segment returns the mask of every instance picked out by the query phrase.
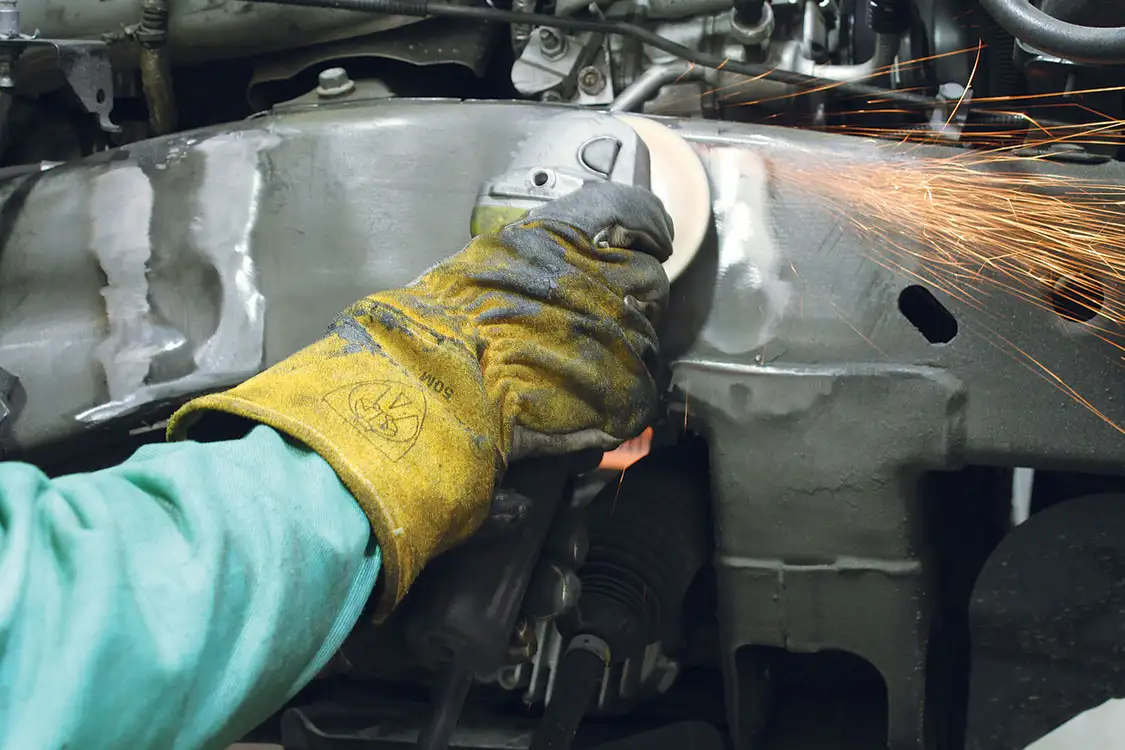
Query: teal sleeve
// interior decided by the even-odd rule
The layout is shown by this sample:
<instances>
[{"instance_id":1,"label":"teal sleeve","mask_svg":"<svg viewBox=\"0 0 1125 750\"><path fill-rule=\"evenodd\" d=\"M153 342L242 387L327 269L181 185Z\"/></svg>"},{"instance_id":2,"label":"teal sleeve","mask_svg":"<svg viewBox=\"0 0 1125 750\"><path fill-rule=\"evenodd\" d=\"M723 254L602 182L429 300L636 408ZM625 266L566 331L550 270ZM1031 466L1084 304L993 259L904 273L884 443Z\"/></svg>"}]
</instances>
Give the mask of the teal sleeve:
<instances>
[{"instance_id":1,"label":"teal sleeve","mask_svg":"<svg viewBox=\"0 0 1125 750\"><path fill-rule=\"evenodd\" d=\"M275 711L325 665L356 621L376 581L380 559L365 515L325 461L308 449L294 445L269 428L258 427L242 440L204 444L190 442L146 447L118 467L51 480L34 467L18 463L0 464L0 748L167 750L226 747Z\"/></svg>"}]
</instances>

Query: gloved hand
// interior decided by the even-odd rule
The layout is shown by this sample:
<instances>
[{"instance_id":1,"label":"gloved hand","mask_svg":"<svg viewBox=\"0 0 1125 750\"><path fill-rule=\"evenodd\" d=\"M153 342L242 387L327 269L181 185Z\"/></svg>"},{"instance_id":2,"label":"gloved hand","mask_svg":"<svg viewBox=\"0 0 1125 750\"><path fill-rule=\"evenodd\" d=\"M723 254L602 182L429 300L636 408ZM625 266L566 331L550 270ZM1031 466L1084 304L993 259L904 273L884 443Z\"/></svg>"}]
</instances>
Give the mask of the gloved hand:
<instances>
[{"instance_id":1,"label":"gloved hand","mask_svg":"<svg viewBox=\"0 0 1125 750\"><path fill-rule=\"evenodd\" d=\"M384 585L375 618L389 614L429 559L468 537L486 517L495 485L509 462L524 456L567 453L589 448L609 449L640 433L653 415L658 397L653 371L659 344L650 318L665 305L669 284L661 264L671 253L672 222L657 198L645 189L596 182L530 213L524 220L478 239L404 288L373 294L339 315L324 338L228 392L198 398L177 411L168 425L169 440L191 436L196 421L210 412L223 412L270 425L301 441L326 458L363 508L372 523L383 557Z\"/></svg>"}]
</instances>

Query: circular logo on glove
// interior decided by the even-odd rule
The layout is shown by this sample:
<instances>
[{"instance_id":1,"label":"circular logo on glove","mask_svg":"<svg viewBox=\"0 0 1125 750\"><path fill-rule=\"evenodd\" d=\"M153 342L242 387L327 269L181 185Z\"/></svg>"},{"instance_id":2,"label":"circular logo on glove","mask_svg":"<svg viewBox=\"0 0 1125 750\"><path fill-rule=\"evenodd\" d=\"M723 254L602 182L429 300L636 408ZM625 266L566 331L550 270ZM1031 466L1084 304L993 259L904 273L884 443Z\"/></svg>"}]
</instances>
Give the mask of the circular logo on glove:
<instances>
[{"instance_id":1,"label":"circular logo on glove","mask_svg":"<svg viewBox=\"0 0 1125 750\"><path fill-rule=\"evenodd\" d=\"M416 438L425 412L425 403L420 393L399 384L384 382L358 386L350 394L349 405L354 416L374 432L385 439L395 442L410 442Z\"/></svg>"},{"instance_id":2,"label":"circular logo on glove","mask_svg":"<svg viewBox=\"0 0 1125 750\"><path fill-rule=\"evenodd\" d=\"M426 413L426 402L424 394L416 387L389 381L374 381L339 389L328 394L325 399L331 408L343 417L367 439L392 459L398 460L413 446L420 432Z\"/></svg>"}]
</instances>

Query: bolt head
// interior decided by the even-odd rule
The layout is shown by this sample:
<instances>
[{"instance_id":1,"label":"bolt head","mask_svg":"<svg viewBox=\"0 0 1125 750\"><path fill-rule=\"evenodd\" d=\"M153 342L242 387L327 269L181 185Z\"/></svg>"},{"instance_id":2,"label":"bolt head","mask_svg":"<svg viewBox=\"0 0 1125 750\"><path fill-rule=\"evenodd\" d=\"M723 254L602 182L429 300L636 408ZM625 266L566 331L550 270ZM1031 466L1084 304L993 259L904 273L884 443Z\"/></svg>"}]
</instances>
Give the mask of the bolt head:
<instances>
[{"instance_id":1,"label":"bolt head","mask_svg":"<svg viewBox=\"0 0 1125 750\"><path fill-rule=\"evenodd\" d=\"M350 80L348 75L345 69L341 67L333 67L321 71L319 75L319 83L322 87L331 88L341 86Z\"/></svg>"},{"instance_id":2,"label":"bolt head","mask_svg":"<svg viewBox=\"0 0 1125 750\"><path fill-rule=\"evenodd\" d=\"M326 97L339 96L354 90L355 85L344 68L340 67L326 68L319 73L317 93L321 96Z\"/></svg>"},{"instance_id":3,"label":"bolt head","mask_svg":"<svg viewBox=\"0 0 1125 750\"><path fill-rule=\"evenodd\" d=\"M566 42L562 35L555 29L548 27L541 27L538 32L539 47L541 51L545 56L554 58L560 56L565 53L566 47Z\"/></svg>"},{"instance_id":4,"label":"bolt head","mask_svg":"<svg viewBox=\"0 0 1125 750\"><path fill-rule=\"evenodd\" d=\"M586 95L595 95L600 93L604 90L606 83L604 76L599 69L593 66L589 66L580 70L579 77L579 87Z\"/></svg>"},{"instance_id":5,"label":"bolt head","mask_svg":"<svg viewBox=\"0 0 1125 750\"><path fill-rule=\"evenodd\" d=\"M938 91L939 97L950 100L958 100L965 94L966 90L962 85L954 82L948 82L940 85Z\"/></svg>"}]
</instances>

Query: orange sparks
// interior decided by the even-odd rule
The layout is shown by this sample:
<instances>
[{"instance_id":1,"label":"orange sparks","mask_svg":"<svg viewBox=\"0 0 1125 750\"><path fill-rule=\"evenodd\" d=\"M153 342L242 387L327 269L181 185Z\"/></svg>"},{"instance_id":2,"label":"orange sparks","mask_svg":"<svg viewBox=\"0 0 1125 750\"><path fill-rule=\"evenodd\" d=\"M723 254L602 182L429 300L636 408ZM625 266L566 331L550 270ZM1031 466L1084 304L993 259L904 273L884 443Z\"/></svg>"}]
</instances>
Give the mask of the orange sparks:
<instances>
[{"instance_id":1,"label":"orange sparks","mask_svg":"<svg viewBox=\"0 0 1125 750\"><path fill-rule=\"evenodd\" d=\"M842 158L834 165L794 160L775 172L777 177L810 192L867 240L867 257L894 272L925 283L988 315L987 299L994 293L1006 294L1079 323L1125 355L1125 306L1119 294L1125 283L1125 185L1103 183L1036 170L1036 157L1019 157L998 149L984 152L963 151L947 156L858 160ZM1122 428L1029 354L1005 342L1062 391L1121 432Z\"/></svg>"}]
</instances>

